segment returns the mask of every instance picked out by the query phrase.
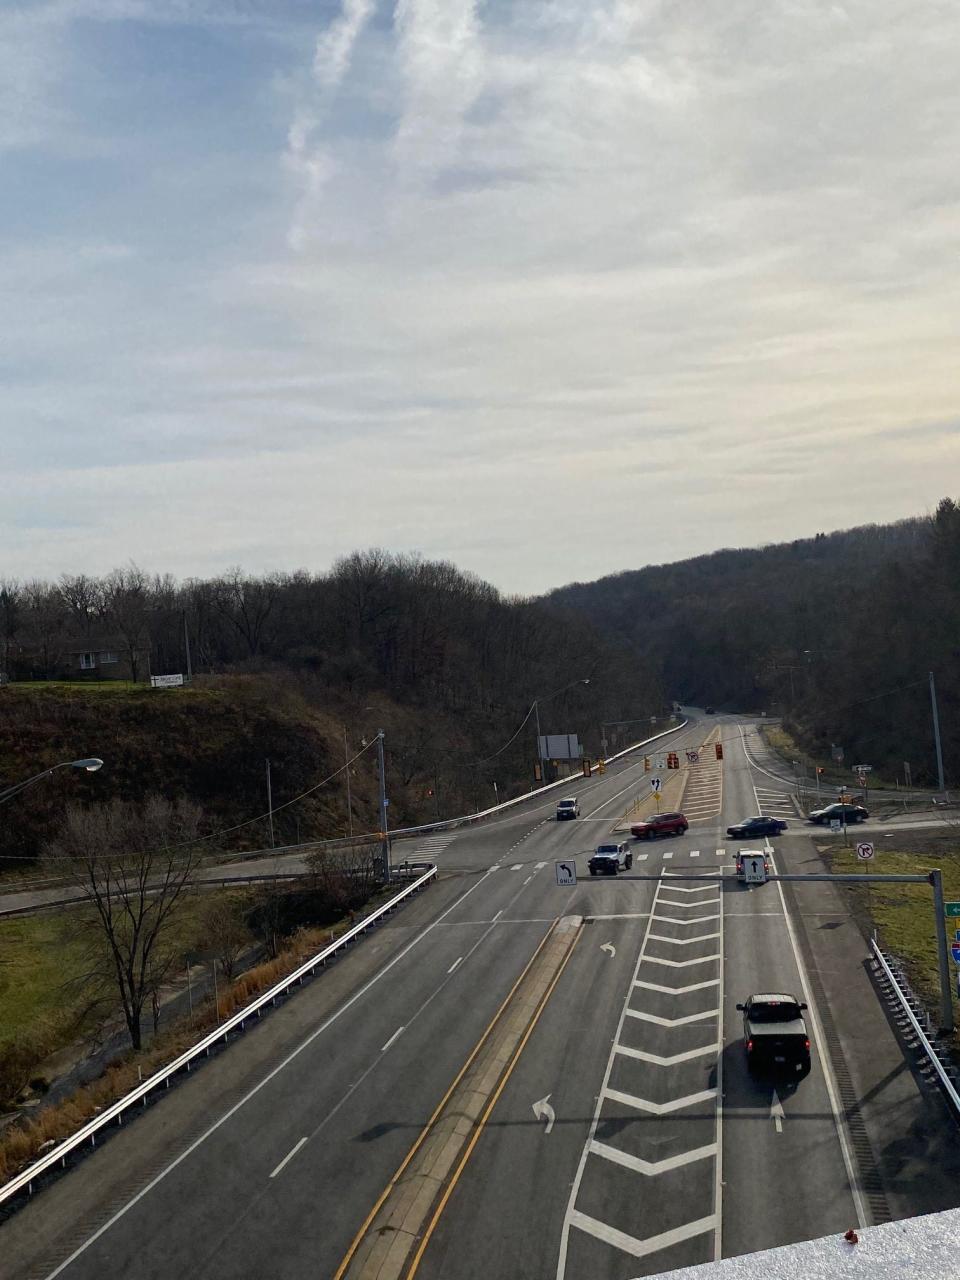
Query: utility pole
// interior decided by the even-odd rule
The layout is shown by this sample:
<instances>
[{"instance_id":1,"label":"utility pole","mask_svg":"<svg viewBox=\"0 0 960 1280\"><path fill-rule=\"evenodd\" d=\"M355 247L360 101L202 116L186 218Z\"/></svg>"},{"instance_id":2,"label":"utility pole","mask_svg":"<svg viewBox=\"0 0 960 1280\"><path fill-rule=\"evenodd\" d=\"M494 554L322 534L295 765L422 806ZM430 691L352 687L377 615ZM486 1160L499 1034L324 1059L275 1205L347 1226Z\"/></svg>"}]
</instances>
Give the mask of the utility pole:
<instances>
[{"instance_id":1,"label":"utility pole","mask_svg":"<svg viewBox=\"0 0 960 1280\"><path fill-rule=\"evenodd\" d=\"M384 735L384 731L380 728L377 735L378 768L379 780L379 801L380 827L382 835L382 852L385 880L388 884L391 880L390 847L387 820L387 810L388 802L385 790Z\"/></svg>"},{"instance_id":2,"label":"utility pole","mask_svg":"<svg viewBox=\"0 0 960 1280\"><path fill-rule=\"evenodd\" d=\"M929 680L934 736L938 774L938 786L941 793L946 793L941 742L939 720L934 676L933 671L929 671Z\"/></svg>"},{"instance_id":3,"label":"utility pole","mask_svg":"<svg viewBox=\"0 0 960 1280\"><path fill-rule=\"evenodd\" d=\"M350 777L349 751L348 748L346 726L343 726L343 733L345 760L345 769L349 835L353 837L352 805Z\"/></svg>"},{"instance_id":4,"label":"utility pole","mask_svg":"<svg viewBox=\"0 0 960 1280\"><path fill-rule=\"evenodd\" d=\"M272 795L271 764L268 758L265 763L266 765L266 782L268 806L269 839L271 848L275 848Z\"/></svg>"},{"instance_id":5,"label":"utility pole","mask_svg":"<svg viewBox=\"0 0 960 1280\"><path fill-rule=\"evenodd\" d=\"M186 610L183 610L183 620L186 662L186 673L188 682L192 682L192 663L189 634Z\"/></svg>"},{"instance_id":6,"label":"utility pole","mask_svg":"<svg viewBox=\"0 0 960 1280\"><path fill-rule=\"evenodd\" d=\"M539 698L534 703L536 721L537 747L538 757L540 768L540 782L545 784L544 761L542 750L542 742L539 715Z\"/></svg>"}]
</instances>

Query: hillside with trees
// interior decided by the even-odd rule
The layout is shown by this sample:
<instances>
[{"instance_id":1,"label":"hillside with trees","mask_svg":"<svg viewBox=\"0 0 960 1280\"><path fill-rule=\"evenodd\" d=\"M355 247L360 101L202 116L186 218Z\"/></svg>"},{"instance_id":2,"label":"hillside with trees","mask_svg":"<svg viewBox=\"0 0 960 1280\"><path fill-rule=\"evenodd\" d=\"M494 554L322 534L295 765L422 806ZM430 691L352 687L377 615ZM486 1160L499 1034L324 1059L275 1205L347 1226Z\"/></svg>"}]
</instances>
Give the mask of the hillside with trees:
<instances>
[{"instance_id":1,"label":"hillside with trees","mask_svg":"<svg viewBox=\"0 0 960 1280\"><path fill-rule=\"evenodd\" d=\"M662 715L670 705L656 677L638 667L625 645L610 641L582 614L548 602L505 598L490 585L447 564L373 551L354 553L323 574L302 572L255 577L236 570L219 578L178 583L128 566L101 578L65 575L57 582L0 583L0 668L10 679L0 690L0 778L6 784L68 758L96 753L108 763L96 776L65 776L31 789L5 808L0 855L34 857L62 809L65 791L92 801L134 800L146 792L191 799L222 826L248 821L266 810L265 766L269 758L276 808L328 777L329 783L277 815L277 844L376 828L375 754L369 749L352 767L350 812L342 766L384 729L391 826L399 827L492 804L531 787L537 750L532 703L539 698L542 731L578 733L589 754L597 754L602 722ZM150 689L148 675L186 672L189 663L194 681L183 689ZM267 823L261 819L233 835L246 848L267 843ZM88 654L96 664L105 647L117 663L85 669L71 664L71 656ZM130 681L108 679L122 664Z\"/></svg>"},{"instance_id":2,"label":"hillside with trees","mask_svg":"<svg viewBox=\"0 0 960 1280\"><path fill-rule=\"evenodd\" d=\"M911 762L914 781L936 784L936 775L927 674L933 670L937 683L947 780L957 782L960 768L960 510L950 498L942 500L933 517L869 526L756 549L726 550L684 561L614 575L589 584L575 583L552 592L547 600L581 610L606 632L627 641L640 664L680 701L783 714L813 756L828 757L832 743L845 747L846 759L881 766L890 778L902 775L904 760Z\"/></svg>"}]
</instances>

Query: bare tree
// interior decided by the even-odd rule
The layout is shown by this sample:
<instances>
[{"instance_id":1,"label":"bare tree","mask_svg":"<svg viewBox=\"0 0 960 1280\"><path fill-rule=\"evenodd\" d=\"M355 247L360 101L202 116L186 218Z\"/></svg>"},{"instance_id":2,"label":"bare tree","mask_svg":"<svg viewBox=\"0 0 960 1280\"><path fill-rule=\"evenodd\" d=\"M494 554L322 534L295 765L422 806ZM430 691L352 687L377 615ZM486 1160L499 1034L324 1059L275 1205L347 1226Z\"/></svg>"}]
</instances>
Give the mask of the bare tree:
<instances>
[{"instance_id":1,"label":"bare tree","mask_svg":"<svg viewBox=\"0 0 960 1280\"><path fill-rule=\"evenodd\" d=\"M148 646L148 619L151 601L147 576L136 565L131 564L127 569L114 569L103 581L103 597L106 616L111 627L123 641L127 656L132 680L136 682L146 674L142 669L144 665L144 653Z\"/></svg>"},{"instance_id":2,"label":"bare tree","mask_svg":"<svg viewBox=\"0 0 960 1280\"><path fill-rule=\"evenodd\" d=\"M235 897L223 896L217 891L205 899L201 916L201 927L206 950L217 959L228 981L233 979L237 964L242 955L252 944L253 937L241 905Z\"/></svg>"},{"instance_id":3,"label":"bare tree","mask_svg":"<svg viewBox=\"0 0 960 1280\"><path fill-rule=\"evenodd\" d=\"M121 1008L133 1048L142 1046L141 1020L147 1003L151 1002L176 959L168 944L174 911L197 866L202 846L198 843L203 816L198 806L188 800L171 801L152 795L140 806L118 800L95 808L69 807L58 837L45 847L45 862L84 890L92 910L77 913L75 927L89 943L88 995L92 1004L110 992Z\"/></svg>"}]
</instances>

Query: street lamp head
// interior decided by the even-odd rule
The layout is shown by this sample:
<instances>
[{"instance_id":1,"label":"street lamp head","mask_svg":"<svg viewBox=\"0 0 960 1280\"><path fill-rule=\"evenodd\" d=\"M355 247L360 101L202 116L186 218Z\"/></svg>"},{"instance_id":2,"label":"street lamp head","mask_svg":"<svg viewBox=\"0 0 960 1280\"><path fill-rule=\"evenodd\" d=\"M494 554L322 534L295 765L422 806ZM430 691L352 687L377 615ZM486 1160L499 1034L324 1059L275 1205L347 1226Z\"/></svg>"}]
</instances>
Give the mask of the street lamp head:
<instances>
[{"instance_id":1,"label":"street lamp head","mask_svg":"<svg viewBox=\"0 0 960 1280\"><path fill-rule=\"evenodd\" d=\"M92 773L98 771L103 765L104 761L100 758L92 757L75 760L70 763L72 767L85 770Z\"/></svg>"}]
</instances>

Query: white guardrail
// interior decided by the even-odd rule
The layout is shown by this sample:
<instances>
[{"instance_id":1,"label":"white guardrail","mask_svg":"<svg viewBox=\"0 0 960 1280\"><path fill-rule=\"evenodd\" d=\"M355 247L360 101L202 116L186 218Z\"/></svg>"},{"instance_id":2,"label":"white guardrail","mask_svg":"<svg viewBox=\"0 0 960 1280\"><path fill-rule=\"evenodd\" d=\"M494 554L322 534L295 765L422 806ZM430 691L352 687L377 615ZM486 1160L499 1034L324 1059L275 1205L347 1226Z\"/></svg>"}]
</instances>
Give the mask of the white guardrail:
<instances>
[{"instance_id":1,"label":"white guardrail","mask_svg":"<svg viewBox=\"0 0 960 1280\"><path fill-rule=\"evenodd\" d=\"M124 1113L138 1102L146 1103L148 1095L162 1085L169 1087L171 1077L191 1064L199 1055L209 1055L210 1050L219 1040L226 1040L232 1030L239 1028L295 985L299 985L319 966L379 921L403 901L423 888L437 875L436 865L422 864L429 867L386 903L351 927L348 931L210 1033L105 1111L52 1149L0 1188L0 1205L24 1190L31 1194L36 1179L59 1163L64 1164L70 1153L88 1142L95 1146L97 1133L115 1121L120 1125Z\"/></svg>"},{"instance_id":2,"label":"white guardrail","mask_svg":"<svg viewBox=\"0 0 960 1280\"><path fill-rule=\"evenodd\" d=\"M874 954L891 986L896 997L923 1049L935 1070L948 1097L956 1112L960 1115L960 1095L935 1046L921 1024L912 1005L911 999L904 990L899 979L883 951L874 938L871 943Z\"/></svg>"},{"instance_id":3,"label":"white guardrail","mask_svg":"<svg viewBox=\"0 0 960 1280\"><path fill-rule=\"evenodd\" d=\"M448 829L477 822L535 798L546 792L562 787L572 788L577 783L583 781L586 775L576 774L558 780L514 798L473 814L414 827L392 830L388 833L391 839L403 838L432 831ZM662 732L630 745L622 751L604 759L604 764L608 764L682 729L690 722L687 718ZM591 766L591 775L597 772L599 761Z\"/></svg>"},{"instance_id":4,"label":"white guardrail","mask_svg":"<svg viewBox=\"0 0 960 1280\"><path fill-rule=\"evenodd\" d=\"M94 1144L97 1133L112 1122L122 1123L122 1114L140 1100L145 1106L147 1095L161 1085L169 1086L170 1078L202 1054L208 1054L211 1047L252 1016L258 1016L263 1008L284 993L371 926L410 895L418 891L437 875L437 868L433 865L388 902L235 1015L142 1084L0 1188L0 1205L24 1190L31 1192L35 1180L58 1163L64 1163L70 1153L88 1141ZM458 827L480 821L559 787L570 788L585 775L575 775L548 784L510 800L473 814L389 832L391 839ZM682 729L690 722L686 718L667 730L635 743L604 761L608 764ZM291 846L284 850L269 850L270 855L293 851L306 846ZM374 834L356 840L379 838Z\"/></svg>"}]
</instances>

